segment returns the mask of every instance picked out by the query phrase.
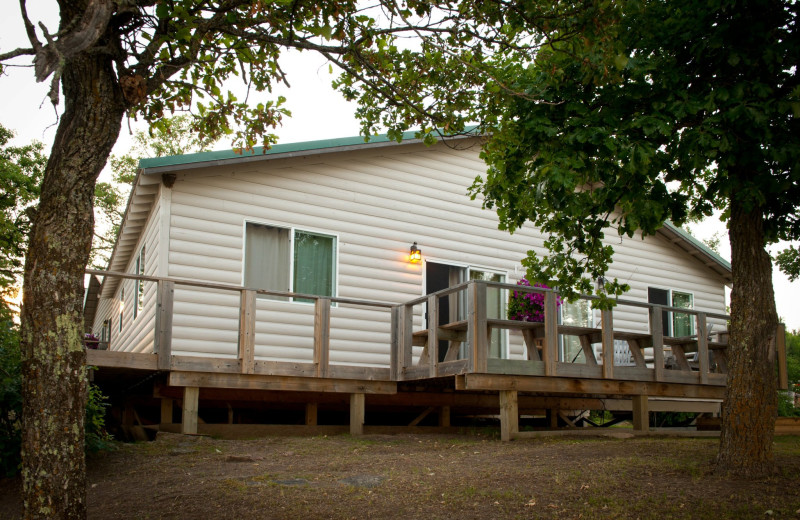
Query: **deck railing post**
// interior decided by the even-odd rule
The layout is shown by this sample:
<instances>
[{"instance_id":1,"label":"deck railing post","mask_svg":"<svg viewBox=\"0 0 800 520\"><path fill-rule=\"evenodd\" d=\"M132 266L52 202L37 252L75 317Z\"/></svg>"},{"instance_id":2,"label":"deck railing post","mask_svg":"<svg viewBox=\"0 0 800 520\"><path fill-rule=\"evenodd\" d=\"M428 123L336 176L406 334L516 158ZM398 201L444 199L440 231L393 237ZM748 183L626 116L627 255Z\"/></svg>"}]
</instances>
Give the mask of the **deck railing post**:
<instances>
[{"instance_id":1,"label":"deck railing post","mask_svg":"<svg viewBox=\"0 0 800 520\"><path fill-rule=\"evenodd\" d=\"M171 363L171 347L175 283L171 281L158 280L157 285L157 300L156 305L155 328L154 351L158 356L158 370L169 370Z\"/></svg>"},{"instance_id":2,"label":"deck railing post","mask_svg":"<svg viewBox=\"0 0 800 520\"><path fill-rule=\"evenodd\" d=\"M391 308L391 317L390 370L390 380L396 381L399 380L400 368L402 358L401 339L402 306L395 306Z\"/></svg>"},{"instance_id":3,"label":"deck railing post","mask_svg":"<svg viewBox=\"0 0 800 520\"><path fill-rule=\"evenodd\" d=\"M705 313L700 312L696 314L696 327L698 351L698 360L700 380L700 384L708 384L710 367L708 341L707 318Z\"/></svg>"},{"instance_id":4,"label":"deck railing post","mask_svg":"<svg viewBox=\"0 0 800 520\"><path fill-rule=\"evenodd\" d=\"M403 305L401 308L401 338L402 340L401 347L400 368L399 379L404 379L405 375L405 369L412 365L413 351L413 325L414 313L412 305Z\"/></svg>"},{"instance_id":5,"label":"deck railing post","mask_svg":"<svg viewBox=\"0 0 800 520\"><path fill-rule=\"evenodd\" d=\"M663 322L662 320L663 312L660 306L654 306L649 309L650 332L652 336L653 357L654 373L655 381L662 381L664 374L664 354L663 331Z\"/></svg>"},{"instance_id":6,"label":"deck railing post","mask_svg":"<svg viewBox=\"0 0 800 520\"><path fill-rule=\"evenodd\" d=\"M318 377L327 377L329 366L330 340L330 320L331 300L328 298L318 298L315 302L314 327L314 341L313 360L315 367L315 375Z\"/></svg>"},{"instance_id":7,"label":"deck railing post","mask_svg":"<svg viewBox=\"0 0 800 520\"><path fill-rule=\"evenodd\" d=\"M601 328L602 350L602 357L603 361L602 370L603 378L608 379L613 379L614 375L613 365L614 359L613 315L611 309L603 309L601 312Z\"/></svg>"},{"instance_id":8,"label":"deck railing post","mask_svg":"<svg viewBox=\"0 0 800 520\"><path fill-rule=\"evenodd\" d=\"M787 362L787 356L785 340L785 324L779 323L777 327L775 340L777 353L778 369L778 385L780 390L789 390Z\"/></svg>"},{"instance_id":9,"label":"deck railing post","mask_svg":"<svg viewBox=\"0 0 800 520\"><path fill-rule=\"evenodd\" d=\"M469 344L470 354L468 358L468 372L485 373L488 371L488 352L486 312L486 285L478 281L471 281L468 287L468 327L467 336Z\"/></svg>"},{"instance_id":10,"label":"deck railing post","mask_svg":"<svg viewBox=\"0 0 800 520\"><path fill-rule=\"evenodd\" d=\"M439 299L437 295L430 295L427 303L428 311L428 329L427 344L429 364L429 377L436 377L438 370L438 360L439 356L438 349L439 342L438 337L439 314L440 310Z\"/></svg>"},{"instance_id":11,"label":"deck railing post","mask_svg":"<svg viewBox=\"0 0 800 520\"><path fill-rule=\"evenodd\" d=\"M240 363L240 371L244 374L250 374L254 373L255 318L256 312L256 291L246 289L241 291L240 296L238 355Z\"/></svg>"},{"instance_id":12,"label":"deck railing post","mask_svg":"<svg viewBox=\"0 0 800 520\"><path fill-rule=\"evenodd\" d=\"M557 294L552 291L545 292L544 311L544 320L545 338L543 352L544 371L546 376L556 376L558 357L558 313Z\"/></svg>"}]
</instances>

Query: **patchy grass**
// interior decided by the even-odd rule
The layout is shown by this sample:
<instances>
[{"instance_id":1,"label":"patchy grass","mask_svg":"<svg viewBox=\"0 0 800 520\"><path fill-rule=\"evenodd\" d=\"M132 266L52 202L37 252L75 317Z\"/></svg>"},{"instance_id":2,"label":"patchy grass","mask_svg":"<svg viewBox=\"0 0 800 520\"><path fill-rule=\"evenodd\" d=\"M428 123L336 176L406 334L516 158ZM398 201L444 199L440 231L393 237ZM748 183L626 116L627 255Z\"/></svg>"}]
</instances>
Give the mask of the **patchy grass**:
<instances>
[{"instance_id":1,"label":"patchy grass","mask_svg":"<svg viewBox=\"0 0 800 520\"><path fill-rule=\"evenodd\" d=\"M775 477L759 481L721 479L710 473L719 441L706 439L633 438L627 439L549 437L502 443L493 436L444 436L436 435L280 437L243 441L230 441L165 434L155 442L120 445L120 449L89 458L89 517L98 519L161 518L284 518L413 518L448 519L510 518L576 519L597 518L646 519L679 519L800 518L800 438L776 437L775 450L779 471ZM19 517L19 484L15 481L0 481L0 519Z\"/></svg>"}]
</instances>

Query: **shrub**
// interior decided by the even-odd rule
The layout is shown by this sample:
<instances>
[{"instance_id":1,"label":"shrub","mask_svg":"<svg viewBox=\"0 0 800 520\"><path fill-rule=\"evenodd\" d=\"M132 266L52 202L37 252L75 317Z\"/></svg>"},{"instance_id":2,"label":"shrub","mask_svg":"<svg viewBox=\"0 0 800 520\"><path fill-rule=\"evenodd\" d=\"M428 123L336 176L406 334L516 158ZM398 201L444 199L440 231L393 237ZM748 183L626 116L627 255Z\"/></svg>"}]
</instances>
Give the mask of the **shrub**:
<instances>
[{"instance_id":1,"label":"shrub","mask_svg":"<svg viewBox=\"0 0 800 520\"><path fill-rule=\"evenodd\" d=\"M21 418L22 406L21 383L21 359L18 329L11 319L0 320L0 476L10 477L16 474L19 468L21 449ZM85 423L85 448L90 452L111 448L111 437L105 430L105 409L108 405L106 399L97 386L89 383Z\"/></svg>"}]
</instances>

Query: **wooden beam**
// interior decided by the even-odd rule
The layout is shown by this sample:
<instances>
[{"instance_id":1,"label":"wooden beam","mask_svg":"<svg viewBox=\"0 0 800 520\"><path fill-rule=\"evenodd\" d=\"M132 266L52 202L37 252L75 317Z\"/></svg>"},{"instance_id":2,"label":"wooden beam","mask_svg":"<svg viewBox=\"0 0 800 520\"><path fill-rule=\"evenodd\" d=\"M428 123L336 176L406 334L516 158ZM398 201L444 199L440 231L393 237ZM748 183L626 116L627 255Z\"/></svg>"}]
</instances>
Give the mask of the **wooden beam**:
<instances>
[{"instance_id":1,"label":"wooden beam","mask_svg":"<svg viewBox=\"0 0 800 520\"><path fill-rule=\"evenodd\" d=\"M327 377L329 369L330 337L331 300L327 298L318 298L315 303L314 326L314 337L313 358L317 377Z\"/></svg>"},{"instance_id":2,"label":"wooden beam","mask_svg":"<svg viewBox=\"0 0 800 520\"><path fill-rule=\"evenodd\" d=\"M240 361L240 369L243 374L252 374L254 370L255 323L256 311L256 291L252 290L242 290L240 296L239 334L238 345L238 357Z\"/></svg>"},{"instance_id":3,"label":"wooden beam","mask_svg":"<svg viewBox=\"0 0 800 520\"><path fill-rule=\"evenodd\" d=\"M436 408L431 406L427 408L422 412L414 419L410 422L408 426L412 426L411 427L419 425L420 422L425 419L428 415L436 410Z\"/></svg>"},{"instance_id":4,"label":"wooden beam","mask_svg":"<svg viewBox=\"0 0 800 520\"><path fill-rule=\"evenodd\" d=\"M640 431L645 432L649 430L649 421L648 398L646 395L635 395L632 397L633 429L636 431Z\"/></svg>"},{"instance_id":5,"label":"wooden beam","mask_svg":"<svg viewBox=\"0 0 800 520\"><path fill-rule=\"evenodd\" d=\"M153 371L158 370L158 358L157 354L124 352L118 351L86 349L86 365L91 366L96 366L100 368L125 368L135 370L149 370Z\"/></svg>"},{"instance_id":6,"label":"wooden beam","mask_svg":"<svg viewBox=\"0 0 800 520\"><path fill-rule=\"evenodd\" d=\"M482 390L486 391L515 390L522 392L543 392L555 394L593 395L647 395L661 397L673 397L723 399L725 391L724 386L671 383L658 383L646 381L628 381L597 379L577 379L562 377L556 378L548 377L483 374L468 374L456 376L456 390Z\"/></svg>"},{"instance_id":7,"label":"wooden beam","mask_svg":"<svg viewBox=\"0 0 800 520\"><path fill-rule=\"evenodd\" d=\"M662 381L664 372L664 361L663 324L662 320L663 314L662 309L658 306L650 307L649 314L650 330L652 337L652 342L654 359L653 363L654 367L654 375L655 381Z\"/></svg>"},{"instance_id":8,"label":"wooden beam","mask_svg":"<svg viewBox=\"0 0 800 520\"><path fill-rule=\"evenodd\" d=\"M500 417L501 427L501 440L507 442L514 438L519 431L519 424L518 399L517 391L513 390L503 390L499 392Z\"/></svg>"},{"instance_id":9,"label":"wooden beam","mask_svg":"<svg viewBox=\"0 0 800 520\"><path fill-rule=\"evenodd\" d=\"M558 313L557 296L554 292L550 291L545 293L544 308L544 329L545 333L544 344L542 355L544 366L545 374L549 376L556 376L558 357Z\"/></svg>"},{"instance_id":10,"label":"wooden beam","mask_svg":"<svg viewBox=\"0 0 800 520\"><path fill-rule=\"evenodd\" d=\"M582 350L584 354L587 365L596 366L598 365L595 355L589 336L585 335L580 335L579 340Z\"/></svg>"},{"instance_id":11,"label":"wooden beam","mask_svg":"<svg viewBox=\"0 0 800 520\"><path fill-rule=\"evenodd\" d=\"M483 373L487 372L488 348L487 338L486 309L486 285L482 283L473 281L468 287L468 334L470 350L469 363L469 370L473 372Z\"/></svg>"},{"instance_id":12,"label":"wooden beam","mask_svg":"<svg viewBox=\"0 0 800 520\"><path fill-rule=\"evenodd\" d=\"M318 423L318 403L306 403L305 410L305 426L316 426Z\"/></svg>"},{"instance_id":13,"label":"wooden beam","mask_svg":"<svg viewBox=\"0 0 800 520\"><path fill-rule=\"evenodd\" d=\"M210 373L172 371L169 375L169 386L192 386L206 388L232 388L258 390L276 390L310 392L368 393L393 394L397 392L397 383L387 381L372 381L306 377L276 376L253 374Z\"/></svg>"},{"instance_id":14,"label":"wooden beam","mask_svg":"<svg viewBox=\"0 0 800 520\"><path fill-rule=\"evenodd\" d=\"M642 368L646 368L646 362L641 350L641 346L639 340L635 339L629 339L627 341L634 360L637 367Z\"/></svg>"},{"instance_id":15,"label":"wooden beam","mask_svg":"<svg viewBox=\"0 0 800 520\"><path fill-rule=\"evenodd\" d=\"M399 375L402 377L405 369L412 366L413 354L413 350L412 346L413 340L413 305L404 305L400 308L402 312L401 317L401 337L402 341L401 346L401 355Z\"/></svg>"},{"instance_id":16,"label":"wooden beam","mask_svg":"<svg viewBox=\"0 0 800 520\"><path fill-rule=\"evenodd\" d=\"M184 389L181 433L186 434L197 434L198 419L199 387L192 387L188 386Z\"/></svg>"},{"instance_id":17,"label":"wooden beam","mask_svg":"<svg viewBox=\"0 0 800 520\"><path fill-rule=\"evenodd\" d=\"M428 322L427 352L428 356L429 372L429 377L436 377L439 358L438 349L439 337L438 339L439 319L439 313L440 311L439 298L436 294L429 296L427 304Z\"/></svg>"},{"instance_id":18,"label":"wooden beam","mask_svg":"<svg viewBox=\"0 0 800 520\"><path fill-rule=\"evenodd\" d=\"M710 368L707 322L706 313L698 312L695 316L696 320L697 346L698 348L698 364L701 384L708 384Z\"/></svg>"},{"instance_id":19,"label":"wooden beam","mask_svg":"<svg viewBox=\"0 0 800 520\"><path fill-rule=\"evenodd\" d=\"M173 410L174 400L169 398L162 398L160 403L161 405L160 420L160 424L173 424Z\"/></svg>"},{"instance_id":20,"label":"wooden beam","mask_svg":"<svg viewBox=\"0 0 800 520\"><path fill-rule=\"evenodd\" d=\"M169 370L171 359L171 347L173 315L175 283L171 281L158 280L157 285L157 295L155 325L154 351L158 356L158 366L159 370Z\"/></svg>"},{"instance_id":21,"label":"wooden beam","mask_svg":"<svg viewBox=\"0 0 800 520\"><path fill-rule=\"evenodd\" d=\"M402 357L402 338L401 329L402 317L401 306L394 306L391 310L391 321L390 360L390 378L395 381L400 379Z\"/></svg>"},{"instance_id":22,"label":"wooden beam","mask_svg":"<svg viewBox=\"0 0 800 520\"><path fill-rule=\"evenodd\" d=\"M350 435L362 435L364 430L365 412L365 393L352 393L350 396Z\"/></svg>"},{"instance_id":23,"label":"wooden beam","mask_svg":"<svg viewBox=\"0 0 800 520\"><path fill-rule=\"evenodd\" d=\"M440 406L439 408L438 425L441 427L450 427L451 423L451 407L446 405L444 406Z\"/></svg>"},{"instance_id":24,"label":"wooden beam","mask_svg":"<svg viewBox=\"0 0 800 520\"><path fill-rule=\"evenodd\" d=\"M613 315L611 309L605 310L601 310L602 357L603 361L602 368L603 377L607 379L613 379L614 375L614 366L613 368L614 355Z\"/></svg>"}]
</instances>

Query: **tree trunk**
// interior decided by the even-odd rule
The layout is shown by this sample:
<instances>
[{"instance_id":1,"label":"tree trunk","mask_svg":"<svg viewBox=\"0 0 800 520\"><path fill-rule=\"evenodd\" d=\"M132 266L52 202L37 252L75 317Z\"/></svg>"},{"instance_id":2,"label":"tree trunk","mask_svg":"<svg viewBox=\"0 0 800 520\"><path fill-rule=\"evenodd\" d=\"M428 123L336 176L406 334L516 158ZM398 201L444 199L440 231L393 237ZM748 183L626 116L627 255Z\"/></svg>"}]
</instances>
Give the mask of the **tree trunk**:
<instances>
[{"instance_id":1,"label":"tree trunk","mask_svg":"<svg viewBox=\"0 0 800 520\"><path fill-rule=\"evenodd\" d=\"M61 80L65 105L43 180L40 202L34 218L25 266L22 326L23 427L22 454L23 501L26 518L86 518L86 501L84 442L84 421L86 396L85 355L83 344L84 323L82 307L84 271L89 255L93 231L92 201L95 182L118 136L125 107L108 56L82 54L66 63Z\"/></svg>"},{"instance_id":2,"label":"tree trunk","mask_svg":"<svg viewBox=\"0 0 800 520\"><path fill-rule=\"evenodd\" d=\"M761 478L772 474L775 469L772 451L772 445L777 407L777 385L775 372L774 339L778 320L774 301L771 260L764 247L763 218L761 208L746 209L733 195L732 199L729 232L732 256L733 286L731 296L731 331L729 352L727 393L722 407L722 431L716 466L717 472L750 478Z\"/></svg>"}]
</instances>

